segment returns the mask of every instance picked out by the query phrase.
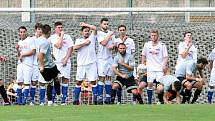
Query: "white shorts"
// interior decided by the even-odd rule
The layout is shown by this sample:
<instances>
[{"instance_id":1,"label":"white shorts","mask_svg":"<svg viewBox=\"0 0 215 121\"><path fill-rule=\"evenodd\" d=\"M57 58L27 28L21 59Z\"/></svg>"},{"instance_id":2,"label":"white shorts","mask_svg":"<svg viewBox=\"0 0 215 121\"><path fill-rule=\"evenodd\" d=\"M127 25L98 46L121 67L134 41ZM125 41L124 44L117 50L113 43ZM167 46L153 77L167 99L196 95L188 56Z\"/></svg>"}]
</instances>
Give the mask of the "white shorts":
<instances>
[{"instance_id":1,"label":"white shorts","mask_svg":"<svg viewBox=\"0 0 215 121\"><path fill-rule=\"evenodd\" d=\"M97 68L96 62L94 63L82 66L78 66L77 69L76 80L81 81L87 79L89 80L87 81L94 81L98 79Z\"/></svg>"},{"instance_id":2,"label":"white shorts","mask_svg":"<svg viewBox=\"0 0 215 121\"><path fill-rule=\"evenodd\" d=\"M209 86L215 86L215 69L212 69L211 72L210 79Z\"/></svg>"},{"instance_id":3,"label":"white shorts","mask_svg":"<svg viewBox=\"0 0 215 121\"><path fill-rule=\"evenodd\" d=\"M34 64L33 69L32 79L31 80L33 81L37 81L41 83L46 83L46 82L42 76L39 70L39 66L35 66Z\"/></svg>"},{"instance_id":4,"label":"white shorts","mask_svg":"<svg viewBox=\"0 0 215 121\"><path fill-rule=\"evenodd\" d=\"M97 63L98 67L98 75L103 77L106 76L112 76L112 69L113 59L111 58L106 60L100 59L99 58Z\"/></svg>"},{"instance_id":5,"label":"white shorts","mask_svg":"<svg viewBox=\"0 0 215 121\"><path fill-rule=\"evenodd\" d=\"M159 71L148 71L147 74L147 82L154 82L155 79L157 83L158 82L159 82L161 78L164 74L163 72Z\"/></svg>"},{"instance_id":6,"label":"white shorts","mask_svg":"<svg viewBox=\"0 0 215 121\"><path fill-rule=\"evenodd\" d=\"M62 63L56 63L57 68L60 72L60 73L59 77L63 77L69 79L70 79L71 69L71 64L66 63L68 64L65 66L64 67Z\"/></svg>"},{"instance_id":7,"label":"white shorts","mask_svg":"<svg viewBox=\"0 0 215 121\"><path fill-rule=\"evenodd\" d=\"M20 82L24 82L24 84L30 84L31 82L31 80L33 72L33 66L29 66L25 64L20 63L20 64L17 65L17 82L19 83Z\"/></svg>"}]
</instances>

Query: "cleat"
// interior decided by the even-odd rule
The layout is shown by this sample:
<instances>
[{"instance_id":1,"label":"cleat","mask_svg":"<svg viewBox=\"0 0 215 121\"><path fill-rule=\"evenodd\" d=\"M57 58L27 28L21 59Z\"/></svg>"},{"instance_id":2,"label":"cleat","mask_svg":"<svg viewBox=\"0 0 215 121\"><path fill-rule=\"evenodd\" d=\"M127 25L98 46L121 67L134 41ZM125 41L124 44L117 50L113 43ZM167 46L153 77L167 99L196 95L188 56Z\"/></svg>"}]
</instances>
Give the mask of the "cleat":
<instances>
[{"instance_id":1,"label":"cleat","mask_svg":"<svg viewBox=\"0 0 215 121\"><path fill-rule=\"evenodd\" d=\"M34 106L34 103L32 102L31 101L29 105L31 106Z\"/></svg>"},{"instance_id":2,"label":"cleat","mask_svg":"<svg viewBox=\"0 0 215 121\"><path fill-rule=\"evenodd\" d=\"M44 106L45 104L44 103L40 103L40 106Z\"/></svg>"}]
</instances>

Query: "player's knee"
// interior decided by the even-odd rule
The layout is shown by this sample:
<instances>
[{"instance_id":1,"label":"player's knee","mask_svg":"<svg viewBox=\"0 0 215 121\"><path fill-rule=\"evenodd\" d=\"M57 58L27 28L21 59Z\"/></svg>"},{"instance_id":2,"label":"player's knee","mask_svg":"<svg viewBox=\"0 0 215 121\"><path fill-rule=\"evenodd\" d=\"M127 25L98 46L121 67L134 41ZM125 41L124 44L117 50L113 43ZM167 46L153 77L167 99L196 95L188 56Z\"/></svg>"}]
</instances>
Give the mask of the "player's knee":
<instances>
[{"instance_id":1,"label":"player's knee","mask_svg":"<svg viewBox=\"0 0 215 121\"><path fill-rule=\"evenodd\" d=\"M76 85L81 85L82 83L82 81L76 81Z\"/></svg>"},{"instance_id":2,"label":"player's knee","mask_svg":"<svg viewBox=\"0 0 215 121\"><path fill-rule=\"evenodd\" d=\"M40 83L40 86L44 87L45 85L45 83Z\"/></svg>"},{"instance_id":3,"label":"player's knee","mask_svg":"<svg viewBox=\"0 0 215 121\"><path fill-rule=\"evenodd\" d=\"M156 92L159 94L164 91L163 90L163 89L162 85L159 85L157 88Z\"/></svg>"},{"instance_id":4,"label":"player's knee","mask_svg":"<svg viewBox=\"0 0 215 121\"><path fill-rule=\"evenodd\" d=\"M1 78L0 81L0 86L4 85L4 82Z\"/></svg>"},{"instance_id":5,"label":"player's knee","mask_svg":"<svg viewBox=\"0 0 215 121\"><path fill-rule=\"evenodd\" d=\"M115 90L119 88L119 84L115 83L113 83L112 88L113 89Z\"/></svg>"},{"instance_id":6,"label":"player's knee","mask_svg":"<svg viewBox=\"0 0 215 121\"><path fill-rule=\"evenodd\" d=\"M187 82L184 84L187 90L191 90L192 88L192 84Z\"/></svg>"},{"instance_id":7,"label":"player's knee","mask_svg":"<svg viewBox=\"0 0 215 121\"><path fill-rule=\"evenodd\" d=\"M67 84L69 81L69 79L65 78L63 78L62 81L63 84Z\"/></svg>"},{"instance_id":8,"label":"player's knee","mask_svg":"<svg viewBox=\"0 0 215 121\"><path fill-rule=\"evenodd\" d=\"M37 85L37 81L32 81L31 84L32 86L36 86Z\"/></svg>"},{"instance_id":9,"label":"player's knee","mask_svg":"<svg viewBox=\"0 0 215 121\"><path fill-rule=\"evenodd\" d=\"M96 81L92 81L90 82L92 85L96 85L97 84Z\"/></svg>"},{"instance_id":10,"label":"player's knee","mask_svg":"<svg viewBox=\"0 0 215 121\"><path fill-rule=\"evenodd\" d=\"M132 94L137 95L138 95L138 93L137 89L133 89L132 91L131 89Z\"/></svg>"}]
</instances>

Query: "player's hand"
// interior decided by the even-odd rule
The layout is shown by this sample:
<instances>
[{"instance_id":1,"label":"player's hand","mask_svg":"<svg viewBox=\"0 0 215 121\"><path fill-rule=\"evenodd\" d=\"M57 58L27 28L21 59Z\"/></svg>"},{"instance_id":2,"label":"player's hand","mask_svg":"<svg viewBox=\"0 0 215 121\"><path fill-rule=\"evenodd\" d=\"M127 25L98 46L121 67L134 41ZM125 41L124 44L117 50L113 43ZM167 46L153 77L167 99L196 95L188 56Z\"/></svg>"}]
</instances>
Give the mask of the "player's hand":
<instances>
[{"instance_id":1,"label":"player's hand","mask_svg":"<svg viewBox=\"0 0 215 121\"><path fill-rule=\"evenodd\" d=\"M128 37L126 34L123 38L123 40L126 40Z\"/></svg>"},{"instance_id":2,"label":"player's hand","mask_svg":"<svg viewBox=\"0 0 215 121\"><path fill-rule=\"evenodd\" d=\"M67 59L65 58L63 58L62 61L63 66L66 66L67 64Z\"/></svg>"},{"instance_id":3,"label":"player's hand","mask_svg":"<svg viewBox=\"0 0 215 121\"><path fill-rule=\"evenodd\" d=\"M119 64L123 65L124 64L124 60L123 59L119 59L118 62Z\"/></svg>"},{"instance_id":4,"label":"player's hand","mask_svg":"<svg viewBox=\"0 0 215 121\"><path fill-rule=\"evenodd\" d=\"M89 45L91 42L88 38L87 40L86 38L85 45Z\"/></svg>"},{"instance_id":5,"label":"player's hand","mask_svg":"<svg viewBox=\"0 0 215 121\"><path fill-rule=\"evenodd\" d=\"M64 31L61 31L60 34L62 37L64 35Z\"/></svg>"},{"instance_id":6,"label":"player's hand","mask_svg":"<svg viewBox=\"0 0 215 121\"><path fill-rule=\"evenodd\" d=\"M44 66L40 66L39 70L41 71L39 72L43 72L44 70Z\"/></svg>"},{"instance_id":7,"label":"player's hand","mask_svg":"<svg viewBox=\"0 0 215 121\"><path fill-rule=\"evenodd\" d=\"M106 48L110 49L113 49L115 46L114 42L113 44L112 44Z\"/></svg>"},{"instance_id":8,"label":"player's hand","mask_svg":"<svg viewBox=\"0 0 215 121\"><path fill-rule=\"evenodd\" d=\"M189 44L188 42L188 47L191 48L192 44L192 42L190 42Z\"/></svg>"},{"instance_id":9,"label":"player's hand","mask_svg":"<svg viewBox=\"0 0 215 121\"><path fill-rule=\"evenodd\" d=\"M19 49L19 45L17 43L15 46L16 49Z\"/></svg>"},{"instance_id":10,"label":"player's hand","mask_svg":"<svg viewBox=\"0 0 215 121\"><path fill-rule=\"evenodd\" d=\"M86 26L86 23L82 22L80 22L80 25L81 27Z\"/></svg>"}]
</instances>

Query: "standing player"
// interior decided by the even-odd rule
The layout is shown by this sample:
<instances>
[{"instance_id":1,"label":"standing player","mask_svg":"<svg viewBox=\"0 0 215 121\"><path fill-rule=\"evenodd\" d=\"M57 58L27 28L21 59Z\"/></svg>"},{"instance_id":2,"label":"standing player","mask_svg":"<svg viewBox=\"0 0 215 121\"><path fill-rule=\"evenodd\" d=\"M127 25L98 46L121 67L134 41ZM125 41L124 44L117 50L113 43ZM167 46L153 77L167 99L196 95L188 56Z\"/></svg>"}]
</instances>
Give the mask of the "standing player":
<instances>
[{"instance_id":1,"label":"standing player","mask_svg":"<svg viewBox=\"0 0 215 121\"><path fill-rule=\"evenodd\" d=\"M81 31L82 37L76 40L74 48L78 50L77 57L77 67L76 82L76 86L74 90L74 95L75 99L73 103L74 105L78 105L79 103L79 97L81 90L81 85L82 81L86 79L91 82L92 86L93 100L94 104L97 104L97 88L96 81L98 77L97 73L97 69L96 60L97 62L96 55L95 47L96 35L96 28L95 26L84 23L80 23L81 28L82 26ZM92 34L90 34L90 29L94 30Z\"/></svg>"},{"instance_id":2,"label":"standing player","mask_svg":"<svg viewBox=\"0 0 215 121\"><path fill-rule=\"evenodd\" d=\"M39 45L39 41L37 41L42 35L42 24L40 23L36 23L34 28L35 32L35 36L31 38L34 40L34 41L36 49L36 53L34 55L34 59L33 72L31 85L30 92L30 105L34 105L34 101L36 89L37 81L39 81L40 85L40 105L44 105L45 101L45 91L46 91L45 87L45 83L46 83L44 79L40 73L39 68L38 61Z\"/></svg>"},{"instance_id":3,"label":"standing player","mask_svg":"<svg viewBox=\"0 0 215 121\"><path fill-rule=\"evenodd\" d=\"M8 99L6 91L4 87L4 83L3 79L0 78L0 94L1 94L4 101L4 105L9 105L10 103ZM0 61L6 61L6 58L4 56L0 56Z\"/></svg>"},{"instance_id":4,"label":"standing player","mask_svg":"<svg viewBox=\"0 0 215 121\"><path fill-rule=\"evenodd\" d=\"M208 103L212 103L213 91L214 91L215 83L215 62L214 64L215 56L215 49L213 49L211 53L210 53L208 58L209 60L209 72L211 73L210 78L209 86L208 91Z\"/></svg>"},{"instance_id":5,"label":"standing player","mask_svg":"<svg viewBox=\"0 0 215 121\"><path fill-rule=\"evenodd\" d=\"M111 101L112 105L114 102L115 98L117 89L119 88L123 88L121 87L126 86L128 92L134 94L132 95L138 100L140 104L144 104L143 103L141 96L138 92L135 80L134 79L133 72L135 64L135 61L132 55L128 53L126 53L126 45L124 43L120 43L118 46L118 52L116 56L114 58L114 63L112 67L113 71L117 76L115 81L114 82L112 86Z\"/></svg>"},{"instance_id":6,"label":"standing player","mask_svg":"<svg viewBox=\"0 0 215 121\"><path fill-rule=\"evenodd\" d=\"M179 65L182 62L190 60L194 60L194 62L197 62L197 48L195 48L194 44L193 46L192 37L192 33L190 32L185 32L184 35L184 42L180 42L178 48L178 52L179 52L177 61L176 65L176 69L178 64Z\"/></svg>"},{"instance_id":7,"label":"standing player","mask_svg":"<svg viewBox=\"0 0 215 121\"><path fill-rule=\"evenodd\" d=\"M17 103L20 105L22 102L21 94L22 92L22 88L21 88L23 84L25 85L24 90L24 100L23 104L27 104L28 97L31 80L33 69L33 56L35 52L35 47L33 39L32 39L29 37L27 37L27 31L26 27L22 26L18 28L19 33L20 41L19 41L17 46L16 47L18 54L18 58L17 75L17 80L18 84L17 93Z\"/></svg>"},{"instance_id":8,"label":"standing player","mask_svg":"<svg viewBox=\"0 0 215 121\"><path fill-rule=\"evenodd\" d=\"M135 53L135 44L133 40L133 38L132 40L129 36L128 38L126 31L127 33L127 29L125 25L120 25L118 26L119 38L116 39L115 42L118 46L119 43L124 43L126 46L126 52L130 54L134 57ZM117 92L118 102L119 103L121 103L122 90L120 87Z\"/></svg>"},{"instance_id":9,"label":"standing player","mask_svg":"<svg viewBox=\"0 0 215 121\"><path fill-rule=\"evenodd\" d=\"M160 79L163 75L163 71L167 68L168 56L167 49L165 44L159 41L158 36L159 38L158 30L151 30L150 35L150 42L149 40L146 44L145 42L142 52L142 61L141 63L147 66L147 90L148 100L148 104L150 104L152 103L153 87L153 83L155 79L158 83L160 80Z\"/></svg>"},{"instance_id":10,"label":"standing player","mask_svg":"<svg viewBox=\"0 0 215 121\"><path fill-rule=\"evenodd\" d=\"M170 72L169 69L167 69L164 76L160 79L160 82L157 86L157 92L159 95L158 94L159 101L162 105L164 103L167 104L171 103L168 101L174 100L172 99L176 98L176 102L179 104L181 103L180 96L181 83L175 76L171 75L170 76Z\"/></svg>"},{"instance_id":11,"label":"standing player","mask_svg":"<svg viewBox=\"0 0 215 121\"><path fill-rule=\"evenodd\" d=\"M48 106L52 106L53 104L52 99L53 81L56 79L59 72L56 65L55 64L52 59L51 50L51 42L47 39L50 37L51 31L51 27L48 25L43 25L42 30L42 36L36 41L39 41L39 49L38 60L40 72L47 83L48 83L47 90Z\"/></svg>"},{"instance_id":12,"label":"standing player","mask_svg":"<svg viewBox=\"0 0 215 121\"><path fill-rule=\"evenodd\" d=\"M176 69L175 73L177 77L180 81L185 89L185 91L183 96L182 103L188 102L189 104L191 95L192 94L191 89L193 88L197 88L194 94L194 96L191 103L195 103L202 90L202 89L204 82L204 78L202 70L203 70L208 63L207 59L205 58L199 58L196 63L192 60L182 62ZM197 73L198 71L198 75Z\"/></svg>"},{"instance_id":13,"label":"standing player","mask_svg":"<svg viewBox=\"0 0 215 121\"><path fill-rule=\"evenodd\" d=\"M114 39L114 32L108 30L109 24L109 22L107 18L102 18L100 22L101 31L98 31L97 35L98 45L98 50L97 55L98 63L97 61L98 67L98 73L99 77L98 88L98 104L103 104L103 94L104 82L105 84L106 99L105 102L106 104L110 104L111 85L111 81L112 71L111 67L113 62L112 55L112 54L111 50L115 48Z\"/></svg>"},{"instance_id":14,"label":"standing player","mask_svg":"<svg viewBox=\"0 0 215 121\"><path fill-rule=\"evenodd\" d=\"M68 91L68 83L70 78L71 64L70 58L73 50L72 45L73 47L73 42L70 36L70 35L64 33L63 28L63 24L60 22L56 22L54 26L55 26L55 34L50 37L52 39L50 39L52 43L53 49L53 53L57 67L61 74L60 76L60 80L62 80L62 91L61 104L64 105L65 105L65 103Z\"/></svg>"}]
</instances>

